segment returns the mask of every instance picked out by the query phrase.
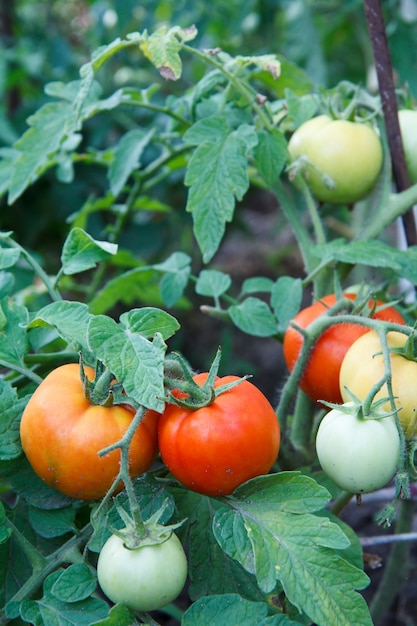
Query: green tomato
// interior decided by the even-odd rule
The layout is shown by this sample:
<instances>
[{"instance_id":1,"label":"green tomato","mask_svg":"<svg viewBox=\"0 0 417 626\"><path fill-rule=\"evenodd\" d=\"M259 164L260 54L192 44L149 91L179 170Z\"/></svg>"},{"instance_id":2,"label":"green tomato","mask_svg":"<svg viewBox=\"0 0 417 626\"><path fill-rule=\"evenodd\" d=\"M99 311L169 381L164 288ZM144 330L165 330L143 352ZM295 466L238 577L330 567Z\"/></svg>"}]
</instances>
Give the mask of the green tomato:
<instances>
[{"instance_id":1,"label":"green tomato","mask_svg":"<svg viewBox=\"0 0 417 626\"><path fill-rule=\"evenodd\" d=\"M417 110L404 110L399 111L398 115L404 150L407 168L411 184L417 183Z\"/></svg>"},{"instance_id":2,"label":"green tomato","mask_svg":"<svg viewBox=\"0 0 417 626\"><path fill-rule=\"evenodd\" d=\"M97 574L100 587L108 598L115 603L125 603L132 611L145 612L156 610L170 603L179 595L183 588L187 577L187 560L181 543L176 535L172 533L167 540L159 544L147 545L134 549L128 549L124 544L122 539L115 535L111 536L104 545L100 553L97 565Z\"/></svg>"},{"instance_id":3,"label":"green tomato","mask_svg":"<svg viewBox=\"0 0 417 626\"><path fill-rule=\"evenodd\" d=\"M381 171L383 156L382 144L376 132L368 124L341 120L333 120L324 114L303 123L293 134L287 146L292 160L303 156L308 160L303 173L313 194L317 200L325 202L351 204L366 196L373 188Z\"/></svg>"},{"instance_id":4,"label":"green tomato","mask_svg":"<svg viewBox=\"0 0 417 626\"><path fill-rule=\"evenodd\" d=\"M318 459L323 470L333 481L337 486L351 493L367 493L378 489L386 485L393 477L396 471L399 459L400 449L400 439L394 416L389 416L378 419L365 419L358 416L352 402L348 402L341 406L352 410L333 409L321 420L316 439L316 448Z\"/></svg>"}]
</instances>

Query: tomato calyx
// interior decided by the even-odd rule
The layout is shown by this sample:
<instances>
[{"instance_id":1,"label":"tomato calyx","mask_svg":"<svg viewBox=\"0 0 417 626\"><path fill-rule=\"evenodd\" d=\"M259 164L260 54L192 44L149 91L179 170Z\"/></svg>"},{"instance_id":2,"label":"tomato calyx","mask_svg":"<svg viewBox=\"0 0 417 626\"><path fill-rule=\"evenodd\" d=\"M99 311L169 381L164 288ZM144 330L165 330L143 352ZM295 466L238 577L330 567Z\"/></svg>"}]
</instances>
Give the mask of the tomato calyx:
<instances>
[{"instance_id":1,"label":"tomato calyx","mask_svg":"<svg viewBox=\"0 0 417 626\"><path fill-rule=\"evenodd\" d=\"M211 365L206 381L200 386L193 378L194 374L185 360L180 354L173 353L169 362L170 367L165 378L165 386L168 391L165 401L170 404L173 404L189 410L196 410L212 404L218 396L228 391L250 377L251 376L245 376L234 381L215 387L214 384L217 378L221 356L221 349L219 348ZM178 377L178 367L179 365L182 376ZM170 376L173 372L174 376Z\"/></svg>"},{"instance_id":2,"label":"tomato calyx","mask_svg":"<svg viewBox=\"0 0 417 626\"><path fill-rule=\"evenodd\" d=\"M394 409L391 411L386 411L383 407L389 398L385 397L375 401L374 398L377 393L386 382L386 378L385 376L373 386L369 392L366 398L362 401L347 388L345 388L351 400L342 404L342 405L320 400L319 402L331 409L336 409L342 412L353 415L354 414L358 420L383 419L397 414L399 409Z\"/></svg>"},{"instance_id":3,"label":"tomato calyx","mask_svg":"<svg viewBox=\"0 0 417 626\"><path fill-rule=\"evenodd\" d=\"M97 361L94 378L91 382L85 373L83 360L81 355L80 360L80 376L85 398L92 404L110 408L115 405L131 405L137 408L136 402L126 396L122 385L118 382L112 373L101 361Z\"/></svg>"},{"instance_id":4,"label":"tomato calyx","mask_svg":"<svg viewBox=\"0 0 417 626\"><path fill-rule=\"evenodd\" d=\"M410 361L417 362L417 336L414 328L413 331L408 337L403 347L397 347L389 348L389 354L396 354L400 355L406 359Z\"/></svg>"},{"instance_id":5,"label":"tomato calyx","mask_svg":"<svg viewBox=\"0 0 417 626\"><path fill-rule=\"evenodd\" d=\"M152 515L142 524L138 525L133 518L116 500L115 503L117 511L125 525L125 528L116 528L107 521L107 525L110 531L121 539L125 548L129 550L135 550L147 546L157 545L165 542L170 538L174 530L178 528L183 524L185 519L175 524L165 525L160 524L159 521L164 513L168 504L168 500Z\"/></svg>"}]
</instances>

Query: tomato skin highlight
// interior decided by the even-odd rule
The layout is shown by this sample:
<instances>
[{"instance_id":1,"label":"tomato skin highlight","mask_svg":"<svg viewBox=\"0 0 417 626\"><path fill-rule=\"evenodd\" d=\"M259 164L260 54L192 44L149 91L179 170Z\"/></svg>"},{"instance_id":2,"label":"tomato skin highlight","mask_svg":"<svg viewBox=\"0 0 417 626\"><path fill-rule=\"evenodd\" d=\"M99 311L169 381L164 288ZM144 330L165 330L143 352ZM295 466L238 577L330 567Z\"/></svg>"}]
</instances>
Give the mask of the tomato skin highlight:
<instances>
[{"instance_id":1,"label":"tomato skin highlight","mask_svg":"<svg viewBox=\"0 0 417 626\"><path fill-rule=\"evenodd\" d=\"M377 333L372 331L354 342L346 354L340 370L340 388L343 399L347 400L349 396L348 389L361 400L365 398L373 386L381 380L385 373L385 366L381 343ZM398 410L398 417L405 434L406 439L411 439L417 435L417 362L406 358L400 354L392 353L390 357L391 369L391 382L395 405ZM405 334L393 331L387 334L388 349L399 348L404 348L407 338ZM375 400L388 398L388 391L385 383L375 396ZM384 406L385 411L391 411L389 399Z\"/></svg>"},{"instance_id":2,"label":"tomato skin highlight","mask_svg":"<svg viewBox=\"0 0 417 626\"><path fill-rule=\"evenodd\" d=\"M314 196L320 201L334 203L351 204L366 196L373 189L381 170L383 159L383 151L381 141L373 128L364 123L341 120L333 120L325 115L320 115L309 120L303 124L293 133L288 145L288 151L293 159L304 156L310 164L306 166L303 174ZM322 179L323 174L331 178L334 184L331 189Z\"/></svg>"},{"instance_id":3,"label":"tomato skin highlight","mask_svg":"<svg viewBox=\"0 0 417 626\"><path fill-rule=\"evenodd\" d=\"M176 599L182 590L186 581L188 565L182 545L177 536L173 533L165 542L158 544L129 549L124 546L122 539L115 535L111 536L104 545L100 553L97 565L97 575L100 586L107 597L115 603L124 603L132 610L140 612L147 612L159 609Z\"/></svg>"},{"instance_id":4,"label":"tomato skin highlight","mask_svg":"<svg viewBox=\"0 0 417 626\"><path fill-rule=\"evenodd\" d=\"M218 396L211 405L192 411L169 403L159 421L158 428L159 449L164 463L177 480L191 490L205 495L214 496L229 495L237 487L251 478L268 473L276 460L280 444L280 427L275 411L264 395L250 382L246 380L235 387ZM226 376L215 380L215 387L239 380L237 376ZM194 380L201 385L207 378L207 373L195 375Z\"/></svg>"},{"instance_id":5,"label":"tomato skin highlight","mask_svg":"<svg viewBox=\"0 0 417 626\"><path fill-rule=\"evenodd\" d=\"M346 413L338 409L333 409L321 420L316 439L316 449L319 461L322 468L338 487L351 493L367 493L383 487L392 479L396 471L399 459L400 449L400 440L395 420L392 416L379 419L367 419L359 418L354 414ZM345 404L352 406L352 401Z\"/></svg>"},{"instance_id":6,"label":"tomato skin highlight","mask_svg":"<svg viewBox=\"0 0 417 626\"><path fill-rule=\"evenodd\" d=\"M313 346L309 360L300 381L300 388L314 401L322 400L338 404L343 403L339 385L339 375L342 362L347 351L354 341L369 331L368 327L357 324L335 324L326 329ZM305 330L314 320L336 304L337 298L335 294L330 294L301 310L291 321ZM283 347L284 358L289 372L293 370L303 345L304 339L301 333L289 324L284 336ZM389 307L374 313L371 317L404 325L405 321L401 314L393 307ZM356 294L344 292L343 297L352 300L356 300ZM369 307L371 310L376 301L369 301ZM375 305L379 306L384 303L378 301Z\"/></svg>"},{"instance_id":7,"label":"tomato skin highlight","mask_svg":"<svg viewBox=\"0 0 417 626\"><path fill-rule=\"evenodd\" d=\"M86 500L101 499L111 486L119 471L120 461L120 450L115 450L102 457L97 456L100 450L119 441L129 426L134 416L133 409L120 405L109 407L91 405L84 396L78 364L67 364L53 370L38 387L29 401L23 413L20 426L20 432L23 449L34 471L44 482L70 497ZM129 452L130 472L133 478L148 470L157 456L157 426L158 414L148 411L133 437ZM94 377L94 369L85 366L85 373L91 381ZM122 483L118 490L123 488Z\"/></svg>"}]
</instances>

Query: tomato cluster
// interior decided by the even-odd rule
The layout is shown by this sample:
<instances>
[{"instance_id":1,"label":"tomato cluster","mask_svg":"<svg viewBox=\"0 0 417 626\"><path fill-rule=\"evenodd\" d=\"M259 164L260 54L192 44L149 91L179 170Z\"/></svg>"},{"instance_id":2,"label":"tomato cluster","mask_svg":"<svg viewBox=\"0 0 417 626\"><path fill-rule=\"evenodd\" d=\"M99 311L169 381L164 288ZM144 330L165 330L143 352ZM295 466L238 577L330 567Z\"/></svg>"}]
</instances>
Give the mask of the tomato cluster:
<instances>
[{"instance_id":1,"label":"tomato cluster","mask_svg":"<svg viewBox=\"0 0 417 626\"><path fill-rule=\"evenodd\" d=\"M148 410L133 435L129 449L129 471L132 478L150 469L159 449L162 459L175 478L190 489L205 495L218 496L230 494L235 488L251 478L269 472L277 457L280 444L280 429L276 414L264 395L251 383L233 376L215 379L212 402L195 410L168 403L163 414ZM78 364L68 364L53 370L38 387L29 401L23 414L20 429L22 446L35 472L48 484L70 497L87 500L102 499L118 477L121 451L117 448L102 456L98 452L122 440L134 417L133 408L125 404L109 406L93 404L86 396ZM173 601L183 589L187 575L187 559L181 543L172 531L161 540L149 541L130 548L117 533L112 535L101 549L97 565L98 581L104 593L115 603L123 603L135 611L144 612L156 610ZM193 378L198 387L206 382L208 374L199 374ZM94 369L83 367L88 380L94 380ZM229 385L226 391L218 393L222 385ZM173 392L179 398L187 394Z\"/></svg>"},{"instance_id":2,"label":"tomato cluster","mask_svg":"<svg viewBox=\"0 0 417 626\"><path fill-rule=\"evenodd\" d=\"M299 385L306 394L315 401L322 400L333 403L342 403L342 396L339 386L339 376L341 365L347 351L356 339L368 332L369 328L358 323L337 323L337 317L335 317L335 323L329 326L322 334L313 347ZM329 294L311 305L304 308L297 314L288 327L284 336L283 346L284 358L289 371L293 370L302 348L304 341L303 334L296 328L305 329L320 316L325 314L337 301L337 295ZM405 325L405 320L395 308L390 306L379 309L384 304L380 301L370 300L367 305L370 317ZM344 293L343 297L353 301L357 296L353 293Z\"/></svg>"},{"instance_id":3,"label":"tomato cluster","mask_svg":"<svg viewBox=\"0 0 417 626\"><path fill-rule=\"evenodd\" d=\"M270 471L277 457L280 444L280 427L274 410L263 394L250 381L244 380L227 391L219 394L209 405L193 410L168 403L162 416L150 410L146 412L132 439L129 450L129 468L132 478L142 474L150 468L159 450L167 467L178 480L190 489L205 495L228 495L243 482ZM99 457L100 450L120 441L132 421L134 412L128 405L103 406L91 404L84 394L78 364L68 364L53 370L39 386L28 403L21 420L21 438L24 451L35 472L48 484L70 497L88 500L100 499L105 495L118 475L120 460L120 448ZM214 388L239 380L235 377L216 378ZM193 377L198 386L207 380L207 373ZM92 380L95 372L87 366L84 373Z\"/></svg>"},{"instance_id":4,"label":"tomato cluster","mask_svg":"<svg viewBox=\"0 0 417 626\"><path fill-rule=\"evenodd\" d=\"M318 338L310 352L299 385L314 401L322 400L334 406L323 418L317 431L316 444L317 457L323 469L338 487L353 493L365 493L382 487L392 478L398 465L400 452L400 436L390 403L386 384L382 384L386 369L382 346L378 333L359 323L338 323L336 315L334 320ZM405 354L395 352L390 355L391 383L400 422L406 437L410 438L417 433L417 393L413 382L417 376L417 362L406 358ZM301 310L287 329L283 344L285 360L290 371L294 368L304 343L303 329L307 332L311 323L324 314L338 301L334 293ZM367 304L370 317L403 325L407 322L393 306L382 307L383 302L371 301ZM380 381L382 386L373 399L388 398L383 407L372 404L368 416L363 413L363 402ZM404 348L407 341L407 334L399 332L388 332L387 337L389 350ZM355 300L357 295L345 292L344 298ZM359 401L352 402L354 396Z\"/></svg>"}]
</instances>

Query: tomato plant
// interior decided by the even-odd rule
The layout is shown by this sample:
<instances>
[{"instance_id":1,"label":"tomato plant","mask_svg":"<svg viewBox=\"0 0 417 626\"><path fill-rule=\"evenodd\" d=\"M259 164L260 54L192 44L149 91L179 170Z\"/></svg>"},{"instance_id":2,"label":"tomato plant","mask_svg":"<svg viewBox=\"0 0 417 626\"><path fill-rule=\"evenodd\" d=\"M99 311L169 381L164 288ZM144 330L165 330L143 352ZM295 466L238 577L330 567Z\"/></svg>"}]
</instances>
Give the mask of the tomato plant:
<instances>
[{"instance_id":1,"label":"tomato plant","mask_svg":"<svg viewBox=\"0 0 417 626\"><path fill-rule=\"evenodd\" d=\"M383 159L383 150L377 133L372 127L364 123L341 120L333 120L325 115L320 115L302 124L293 134L287 146L292 159L303 157L307 160L303 174L314 196L322 202L351 204L366 196L374 186L380 173Z\"/></svg>"},{"instance_id":2,"label":"tomato plant","mask_svg":"<svg viewBox=\"0 0 417 626\"><path fill-rule=\"evenodd\" d=\"M417 183L417 110L402 109L398 113L399 121L403 144L407 168L411 184Z\"/></svg>"},{"instance_id":3,"label":"tomato plant","mask_svg":"<svg viewBox=\"0 0 417 626\"><path fill-rule=\"evenodd\" d=\"M0 252L0 622L42 624L52 616L61 622L110 623L126 626L145 621L209 625L270 623L365 626L383 621L360 592L371 581L364 569L362 542L339 514L352 494L333 495L323 486L314 443L323 408L310 401L298 384L304 370L328 388L311 391L320 399L336 399L340 361L358 332L398 330L403 318L390 306L364 302L361 292L381 293L381 301L398 300L411 323L417 316L413 291L417 283L415 243L406 228L407 250L397 245L397 223L417 201L417 187L403 191L392 183L390 131L380 137L372 128L391 129L381 97L395 88L373 93L341 77L333 89L318 88L300 66L276 54L233 55L219 40L206 50L213 29L145 24L143 32L116 33L113 41L86 57L89 37L83 37L83 67L65 83L64 68L46 88L22 135L4 123L0 153L0 192L4 205ZM108 536L118 536L118 553L131 559L161 552L173 528L187 552L189 583L176 603L151 616L135 615L169 600L158 595L157 585L145 595L153 604L130 603L132 596L112 596L117 584L107 587L102 574ZM405 442L400 428L401 451L395 484L381 495L389 503L370 501L377 523L407 535L412 526L408 514L415 478L414 441ZM350 136L349 158L340 162L334 151L329 159L339 170L328 170L325 161L315 163L313 153L291 159L287 138L308 118L314 127L330 110L362 123L325 120L313 148L321 154L326 130L336 151ZM407 578L407 559L393 559L377 591L388 612L396 582ZM307 293L328 294L299 324L300 333L290 327ZM307 185L323 174L333 206L320 207ZM85 366L88 383L80 377L77 366L58 366L78 361L80 353L85 364L97 364L98 378ZM98 11L107 21L100 38L128 23L114 23L114 11ZM336 303L335 286L343 292L352 282L361 283L357 295ZM221 369L255 381L220 376L217 356L210 366L211 355L222 344ZM83 4L82 21L90 16L94 1ZM123 591L135 579L123 570ZM282 358L281 342L289 359L290 377ZM103 588L108 595L97 592L97 564ZM51 232L50 213L59 198ZM296 11L278 11L297 21ZM162 527L154 537L155 515ZM162 453L153 464L159 439ZM1 111L16 101L14 92ZM21 129L24 105L16 118ZM252 13L243 30L250 33ZM352 210L345 204L362 199ZM308 22L310 10L298 14ZM379 177L373 188L370 172Z\"/></svg>"},{"instance_id":4,"label":"tomato plant","mask_svg":"<svg viewBox=\"0 0 417 626\"><path fill-rule=\"evenodd\" d=\"M358 338L369 331L368 327L354 323L335 323L327 328L318 339L312 349L307 365L300 381L300 387L315 401L322 399L332 403L339 403L342 399L339 386L339 374L343 359L348 349L354 342ZM309 325L337 302L336 294L329 294L313 304L302 309L293 319L293 324L303 329L308 329ZM290 324L285 333L283 344L284 358L288 368L291 372L296 363L304 341L302 334L295 327ZM394 322L400 324L405 324L404 318L393 306L377 310L383 303L379 301L370 300L367 305L369 312L373 318ZM342 294L346 299L356 300L356 295L350 292Z\"/></svg>"},{"instance_id":5,"label":"tomato plant","mask_svg":"<svg viewBox=\"0 0 417 626\"><path fill-rule=\"evenodd\" d=\"M274 410L263 394L249 381L245 380L229 390L219 395L207 406L194 410L173 405L168 405L159 421L158 430L159 449L163 460L174 476L183 484L193 491L207 495L227 495L244 482L254 477L269 472L277 458L280 442L280 427ZM239 377L225 376L215 381L215 388L236 381ZM207 380L207 373L202 373L194 377L195 382L201 385Z\"/></svg>"},{"instance_id":6,"label":"tomato plant","mask_svg":"<svg viewBox=\"0 0 417 626\"><path fill-rule=\"evenodd\" d=\"M78 364L67 364L54 369L36 389L23 412L20 428L20 432L23 449L34 470L42 480L64 494L78 499L93 500L103 498L118 475L120 462L120 450L113 450L102 456L97 455L101 450L120 441L131 423L134 415L133 408L126 405L101 406L92 404L85 396L80 376L80 369ZM130 472L132 476L137 476L149 469L157 454L157 414L148 411L137 429L130 444L129 455ZM92 380L95 372L92 368L85 367L86 376Z\"/></svg>"},{"instance_id":7,"label":"tomato plant","mask_svg":"<svg viewBox=\"0 0 417 626\"><path fill-rule=\"evenodd\" d=\"M100 552L97 567L97 573L99 584L106 596L116 603L123 603L134 611L147 612L159 609L175 600L184 587L187 575L187 559L181 542L173 532L166 540L156 544L146 545L131 549L126 546L122 538L114 534L107 540Z\"/></svg>"},{"instance_id":8,"label":"tomato plant","mask_svg":"<svg viewBox=\"0 0 417 626\"><path fill-rule=\"evenodd\" d=\"M386 367L381 340L377 332L372 331L354 342L345 355L340 371L340 388L342 396L345 400L349 398L349 391L360 399L364 399L371 390L373 386L382 380L386 373ZM412 355L407 359L406 344L409 337L405 334L393 331L388 333L386 337L387 345L390 351L399 350L404 352L390 352L390 364L392 393L399 419L408 440L417 434L417 394L414 382L417 375L417 364ZM375 399L387 397L386 410L390 410L391 405L386 383L384 383L376 394Z\"/></svg>"},{"instance_id":9,"label":"tomato plant","mask_svg":"<svg viewBox=\"0 0 417 626\"><path fill-rule=\"evenodd\" d=\"M317 455L322 468L338 487L352 493L367 493L385 486L393 477L398 466L400 451L400 440L395 420L392 416L380 417L371 415L364 417L351 401L331 410L323 417L317 433L316 444Z\"/></svg>"}]
</instances>

